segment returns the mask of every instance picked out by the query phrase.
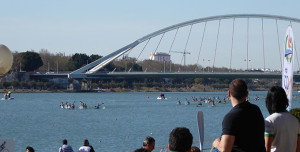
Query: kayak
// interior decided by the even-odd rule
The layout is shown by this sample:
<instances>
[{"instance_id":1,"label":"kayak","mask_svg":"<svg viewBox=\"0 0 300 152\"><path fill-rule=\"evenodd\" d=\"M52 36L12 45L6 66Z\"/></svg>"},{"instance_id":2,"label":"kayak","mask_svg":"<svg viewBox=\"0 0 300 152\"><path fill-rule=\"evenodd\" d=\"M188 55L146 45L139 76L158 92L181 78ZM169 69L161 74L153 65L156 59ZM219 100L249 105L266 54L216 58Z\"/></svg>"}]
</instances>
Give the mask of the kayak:
<instances>
[{"instance_id":1,"label":"kayak","mask_svg":"<svg viewBox=\"0 0 300 152\"><path fill-rule=\"evenodd\" d=\"M157 96L157 100L163 100L161 99L167 100L167 98L163 98L159 96L158 98Z\"/></svg>"},{"instance_id":2,"label":"kayak","mask_svg":"<svg viewBox=\"0 0 300 152\"><path fill-rule=\"evenodd\" d=\"M13 100L15 98L13 97L9 98L4 99L6 98L1 98L1 100Z\"/></svg>"},{"instance_id":3,"label":"kayak","mask_svg":"<svg viewBox=\"0 0 300 152\"><path fill-rule=\"evenodd\" d=\"M62 106L64 105L60 105L60 108L63 109L75 109L71 107L66 105Z\"/></svg>"}]
</instances>

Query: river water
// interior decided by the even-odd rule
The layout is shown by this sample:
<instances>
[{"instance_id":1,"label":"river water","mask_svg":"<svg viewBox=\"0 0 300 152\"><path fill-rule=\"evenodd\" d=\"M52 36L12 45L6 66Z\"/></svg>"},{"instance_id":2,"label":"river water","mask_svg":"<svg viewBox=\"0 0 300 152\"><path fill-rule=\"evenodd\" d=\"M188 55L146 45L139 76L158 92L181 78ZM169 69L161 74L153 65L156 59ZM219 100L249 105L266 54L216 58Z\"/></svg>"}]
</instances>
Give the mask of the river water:
<instances>
[{"instance_id":1,"label":"river water","mask_svg":"<svg viewBox=\"0 0 300 152\"><path fill-rule=\"evenodd\" d=\"M221 132L221 125L223 117L231 108L230 102L218 104L212 107L211 104L205 104L201 107L196 107L197 102L191 102L191 97L209 97L218 96L222 99L228 93L224 92L172 92L164 93L168 100L157 100L158 93L148 93L143 93L13 93L12 95L16 99L7 101L0 100L0 118L1 122L0 127L0 139L11 139L15 140L15 151L20 152L25 151L25 147L29 145L35 148L36 151L52 152L57 151L61 145L62 139L66 139L76 152L81 145L84 139L88 139L96 151L100 152L116 151L121 152L132 151L142 146L143 139L147 136L151 136L155 138L157 147L167 146L169 134L174 127L185 127L189 128L194 137L194 141L199 141L199 135L197 129L196 113L201 110L204 114L205 139L204 148L210 148L212 139L220 136ZM267 92L249 92L251 102L258 105L263 113L265 118L268 114L264 102L264 98ZM78 107L81 101L86 103L89 108L72 110L66 109L61 109L59 105L63 102L73 103L75 100L75 105ZM104 103L106 109L93 109L92 107L99 103ZM299 107L299 98L293 98L293 107ZM184 104L186 100L190 100L191 104L187 105ZM261 99L258 101L252 100L257 96ZM178 105L176 100L181 100L182 104ZM161 151L158 147L155 151ZM297 91L293 93L297 96ZM199 143L194 145L199 147Z\"/></svg>"}]
</instances>

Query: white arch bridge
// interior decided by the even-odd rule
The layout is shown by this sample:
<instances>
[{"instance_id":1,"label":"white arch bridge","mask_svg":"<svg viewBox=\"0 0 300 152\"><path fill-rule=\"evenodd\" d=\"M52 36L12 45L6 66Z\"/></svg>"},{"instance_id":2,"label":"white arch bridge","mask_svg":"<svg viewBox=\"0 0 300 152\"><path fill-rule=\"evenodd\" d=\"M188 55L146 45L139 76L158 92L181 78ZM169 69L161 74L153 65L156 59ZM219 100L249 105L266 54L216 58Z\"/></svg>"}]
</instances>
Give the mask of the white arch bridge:
<instances>
[{"instance_id":1,"label":"white arch bridge","mask_svg":"<svg viewBox=\"0 0 300 152\"><path fill-rule=\"evenodd\" d=\"M102 78L107 76L112 77L151 76L163 77L190 76L195 77L199 76L201 77L206 76L213 77L214 74L219 75L215 77L229 76L244 77L281 78L280 72L275 72L281 69L283 50L283 41L285 30L289 24L293 27L295 40L300 32L300 19L282 16L259 14L235 14L233 15L224 15L202 18L188 21L167 27L147 35L115 51L104 57L68 74L68 78ZM122 59L133 58L135 62L141 62L146 61L150 54L154 54L159 52L167 53L172 56L171 61L163 61L163 66L159 72L150 72L151 65L148 64L149 68L144 67L143 71L137 72L131 67L122 71L99 72L101 69L111 62ZM297 52L295 54L295 64L294 69L299 71L299 62ZM261 71L256 74L248 74L252 71ZM188 66L193 70L182 70ZM225 69L220 73L215 69ZM242 74L241 71L247 71ZM240 71L236 73L233 71Z\"/></svg>"}]
</instances>

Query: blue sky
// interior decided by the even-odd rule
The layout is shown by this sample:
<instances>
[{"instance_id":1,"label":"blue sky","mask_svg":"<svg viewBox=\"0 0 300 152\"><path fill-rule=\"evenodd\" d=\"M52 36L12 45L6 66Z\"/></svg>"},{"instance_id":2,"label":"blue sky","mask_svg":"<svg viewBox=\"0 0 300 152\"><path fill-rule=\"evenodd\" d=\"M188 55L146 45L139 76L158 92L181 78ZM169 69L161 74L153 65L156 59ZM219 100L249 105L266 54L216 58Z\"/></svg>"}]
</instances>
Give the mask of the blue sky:
<instances>
[{"instance_id":1,"label":"blue sky","mask_svg":"<svg viewBox=\"0 0 300 152\"><path fill-rule=\"evenodd\" d=\"M23 52L31 49L38 51L41 49L48 49L51 53L62 52L69 55L80 52L80 53L106 55L148 34L156 31L168 26L193 19L218 15L251 13L256 14L269 14L300 18L300 12L298 8L300 6L300 2L295 0L291 1L267 0L253 0L249 1L237 0L218 1L214 0L205 1L199 0L150 0L146 1L136 0L84 0L11 0L1 2L0 17L0 43L6 45L13 51Z\"/></svg>"}]
</instances>

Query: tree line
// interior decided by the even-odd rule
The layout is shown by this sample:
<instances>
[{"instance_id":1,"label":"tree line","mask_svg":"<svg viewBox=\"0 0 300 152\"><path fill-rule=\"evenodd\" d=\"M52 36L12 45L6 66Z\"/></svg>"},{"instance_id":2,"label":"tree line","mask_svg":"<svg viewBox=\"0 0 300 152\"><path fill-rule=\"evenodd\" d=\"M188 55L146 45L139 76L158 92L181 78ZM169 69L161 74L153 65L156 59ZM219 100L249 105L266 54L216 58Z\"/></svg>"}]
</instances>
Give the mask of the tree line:
<instances>
[{"instance_id":1,"label":"tree line","mask_svg":"<svg viewBox=\"0 0 300 152\"><path fill-rule=\"evenodd\" d=\"M14 61L11 70L15 72L18 71L33 72L31 71L40 72L44 72L69 71L73 71L78 69L94 61L103 57L103 56L97 54L87 55L83 53L76 53L72 55L67 56L63 53L51 53L46 49L41 49L38 53L34 50L23 52L13 52ZM139 61L132 57L123 56L119 59L113 61L108 64L103 68L99 71L117 71L121 72L134 71L161 72L178 72L178 71L209 72L213 70L216 72L219 71L229 71L229 68L221 67L212 69L211 67L203 67L199 65L188 65L184 66L180 64L176 64L171 62L163 62L148 60Z\"/></svg>"}]
</instances>

